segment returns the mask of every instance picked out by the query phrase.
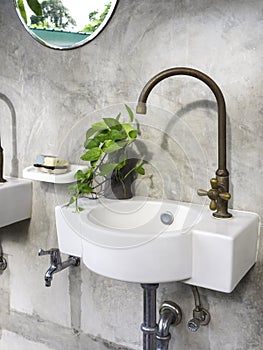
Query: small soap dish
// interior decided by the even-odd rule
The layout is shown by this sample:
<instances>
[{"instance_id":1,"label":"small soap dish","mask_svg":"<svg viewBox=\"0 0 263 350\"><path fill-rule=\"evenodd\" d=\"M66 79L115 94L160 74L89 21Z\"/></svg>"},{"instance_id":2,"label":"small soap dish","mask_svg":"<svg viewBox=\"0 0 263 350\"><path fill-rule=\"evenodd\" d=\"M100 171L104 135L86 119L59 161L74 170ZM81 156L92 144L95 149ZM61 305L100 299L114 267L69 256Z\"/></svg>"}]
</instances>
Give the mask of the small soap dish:
<instances>
[{"instance_id":1,"label":"small soap dish","mask_svg":"<svg viewBox=\"0 0 263 350\"><path fill-rule=\"evenodd\" d=\"M69 169L69 165L61 166L48 166L41 164L34 164L34 167L38 169L39 171L50 174L62 174L67 173Z\"/></svg>"}]
</instances>

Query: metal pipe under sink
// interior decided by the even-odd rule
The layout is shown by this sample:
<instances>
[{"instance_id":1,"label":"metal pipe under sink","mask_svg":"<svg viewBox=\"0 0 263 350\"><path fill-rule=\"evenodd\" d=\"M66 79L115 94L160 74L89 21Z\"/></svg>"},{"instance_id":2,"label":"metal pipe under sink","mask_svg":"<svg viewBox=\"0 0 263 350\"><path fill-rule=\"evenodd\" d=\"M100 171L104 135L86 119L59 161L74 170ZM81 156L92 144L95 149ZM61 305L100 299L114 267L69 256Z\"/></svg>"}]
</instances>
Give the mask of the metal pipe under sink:
<instances>
[{"instance_id":1,"label":"metal pipe under sink","mask_svg":"<svg viewBox=\"0 0 263 350\"><path fill-rule=\"evenodd\" d=\"M160 318L157 326L156 321L156 292L159 284L141 284L143 290L143 324L141 325L141 329L143 333L143 350L168 350L170 340L171 336L169 331L172 324L176 326L181 322L182 314L180 307L172 301L167 301L162 304L159 311Z\"/></svg>"}]
</instances>

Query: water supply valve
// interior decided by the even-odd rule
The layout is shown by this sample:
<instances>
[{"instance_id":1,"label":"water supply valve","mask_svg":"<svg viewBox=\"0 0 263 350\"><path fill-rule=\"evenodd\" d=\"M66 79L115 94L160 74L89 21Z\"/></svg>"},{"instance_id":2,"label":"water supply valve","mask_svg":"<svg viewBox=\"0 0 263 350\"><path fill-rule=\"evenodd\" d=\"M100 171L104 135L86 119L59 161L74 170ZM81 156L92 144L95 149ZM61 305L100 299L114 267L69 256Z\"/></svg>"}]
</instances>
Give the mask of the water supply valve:
<instances>
[{"instance_id":1,"label":"water supply valve","mask_svg":"<svg viewBox=\"0 0 263 350\"><path fill-rule=\"evenodd\" d=\"M188 323L188 329L192 332L196 332L200 327L201 326L205 326L209 324L210 320L210 314L207 310L202 307L196 307L193 311L193 317Z\"/></svg>"}]
</instances>

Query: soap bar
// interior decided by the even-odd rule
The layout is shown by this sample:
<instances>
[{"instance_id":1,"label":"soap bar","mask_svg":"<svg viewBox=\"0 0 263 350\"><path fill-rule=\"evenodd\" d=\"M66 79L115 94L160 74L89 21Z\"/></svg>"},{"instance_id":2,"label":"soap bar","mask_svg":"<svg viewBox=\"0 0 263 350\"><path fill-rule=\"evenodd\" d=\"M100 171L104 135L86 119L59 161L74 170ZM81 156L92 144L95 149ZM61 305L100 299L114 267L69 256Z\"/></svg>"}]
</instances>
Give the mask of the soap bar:
<instances>
[{"instance_id":1,"label":"soap bar","mask_svg":"<svg viewBox=\"0 0 263 350\"><path fill-rule=\"evenodd\" d=\"M46 156L44 160L44 164L42 165L51 166L63 166L68 165L68 161L65 160L57 157L47 156Z\"/></svg>"},{"instance_id":2,"label":"soap bar","mask_svg":"<svg viewBox=\"0 0 263 350\"><path fill-rule=\"evenodd\" d=\"M68 166L68 161L55 156L47 155L38 155L36 161L37 164L40 165L48 166L61 167Z\"/></svg>"}]
</instances>

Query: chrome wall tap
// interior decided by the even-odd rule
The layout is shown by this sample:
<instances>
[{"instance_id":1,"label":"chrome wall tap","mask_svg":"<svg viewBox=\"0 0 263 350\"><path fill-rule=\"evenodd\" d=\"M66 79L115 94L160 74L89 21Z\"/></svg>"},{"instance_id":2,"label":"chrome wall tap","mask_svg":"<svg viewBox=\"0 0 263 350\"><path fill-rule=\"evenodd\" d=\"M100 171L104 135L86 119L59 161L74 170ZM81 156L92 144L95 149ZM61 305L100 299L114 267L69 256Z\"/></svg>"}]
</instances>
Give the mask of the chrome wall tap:
<instances>
[{"instance_id":1,"label":"chrome wall tap","mask_svg":"<svg viewBox=\"0 0 263 350\"><path fill-rule=\"evenodd\" d=\"M40 249L38 252L38 256L49 255L50 255L50 266L46 272L44 277L45 281L45 285L46 287L50 287L52 282L53 276L56 273L65 269L70 266L79 266L80 264L80 258L78 257L73 256L69 256L67 260L63 262L62 263L60 252L58 248L52 248L48 250L46 250Z\"/></svg>"}]
</instances>

